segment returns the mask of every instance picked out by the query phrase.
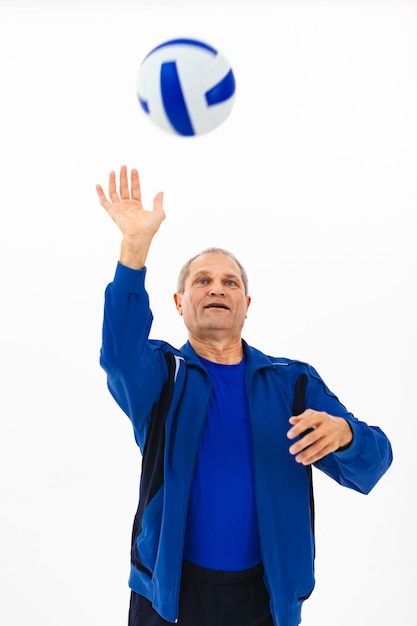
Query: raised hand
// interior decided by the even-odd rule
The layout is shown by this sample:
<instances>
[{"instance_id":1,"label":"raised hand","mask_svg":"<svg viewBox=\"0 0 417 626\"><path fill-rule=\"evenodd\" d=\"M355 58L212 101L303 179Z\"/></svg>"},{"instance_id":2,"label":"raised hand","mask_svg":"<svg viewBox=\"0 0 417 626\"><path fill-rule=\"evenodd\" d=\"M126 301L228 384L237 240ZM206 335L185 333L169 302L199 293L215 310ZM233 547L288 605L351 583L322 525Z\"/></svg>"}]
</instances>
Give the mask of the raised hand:
<instances>
[{"instance_id":1,"label":"raised hand","mask_svg":"<svg viewBox=\"0 0 417 626\"><path fill-rule=\"evenodd\" d=\"M144 266L147 254L153 237L158 230L162 222L166 218L162 203L164 194L160 191L153 200L153 210L144 210L141 200L141 192L138 172L135 168L131 170L130 190L126 166L122 166L120 170L120 177L119 192L117 188L115 171L110 172L109 179L109 200L106 196L101 186L97 184L96 189L100 203L118 226L123 235L120 262L134 269L140 269Z\"/></svg>"}]
</instances>

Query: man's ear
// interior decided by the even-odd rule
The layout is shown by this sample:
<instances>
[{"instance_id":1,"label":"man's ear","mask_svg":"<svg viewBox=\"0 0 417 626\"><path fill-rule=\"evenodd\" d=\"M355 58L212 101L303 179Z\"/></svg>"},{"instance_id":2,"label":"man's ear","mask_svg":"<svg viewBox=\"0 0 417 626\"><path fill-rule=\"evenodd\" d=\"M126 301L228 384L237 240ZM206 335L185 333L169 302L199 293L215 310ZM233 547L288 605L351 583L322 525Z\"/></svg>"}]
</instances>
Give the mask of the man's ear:
<instances>
[{"instance_id":1,"label":"man's ear","mask_svg":"<svg viewBox=\"0 0 417 626\"><path fill-rule=\"evenodd\" d=\"M179 314L182 316L182 294L178 292L175 292L174 295L174 300L176 308Z\"/></svg>"},{"instance_id":2,"label":"man's ear","mask_svg":"<svg viewBox=\"0 0 417 626\"><path fill-rule=\"evenodd\" d=\"M251 296L247 295L249 296L246 296L246 318L247 316L248 310L251 303Z\"/></svg>"}]
</instances>

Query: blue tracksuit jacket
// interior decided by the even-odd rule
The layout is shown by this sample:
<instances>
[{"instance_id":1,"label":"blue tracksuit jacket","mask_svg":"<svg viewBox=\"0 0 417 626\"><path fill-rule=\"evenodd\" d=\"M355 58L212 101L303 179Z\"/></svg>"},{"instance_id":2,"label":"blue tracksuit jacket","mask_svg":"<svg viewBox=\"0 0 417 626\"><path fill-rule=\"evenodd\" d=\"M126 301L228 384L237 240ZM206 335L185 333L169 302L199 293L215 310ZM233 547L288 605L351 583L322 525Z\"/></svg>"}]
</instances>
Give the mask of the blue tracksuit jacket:
<instances>
[{"instance_id":1,"label":"blue tracksuit jacket","mask_svg":"<svg viewBox=\"0 0 417 626\"><path fill-rule=\"evenodd\" d=\"M175 622L178 617L178 603L188 500L199 443L210 399L211 387L209 377L189 342L179 350L164 342L148 339L153 318L144 284L146 270L133 270L118 264L113 282L106 288L101 364L107 373L109 390L121 408L131 419L136 441L143 455L139 505L133 528L130 585L132 589L148 598L164 620ZM326 386L314 368L303 362L267 356L244 342L247 361L247 391L250 410L257 515L266 585L271 597L271 612L276 626L296 626L300 623L302 602L311 594L314 586L314 514L311 468L297 463L288 450L290 443L286 435L290 416L310 408L345 418L353 430L353 441L348 448L326 456L316 466L341 484L367 494L388 468L392 460L391 445L382 431L356 419Z\"/></svg>"}]
</instances>

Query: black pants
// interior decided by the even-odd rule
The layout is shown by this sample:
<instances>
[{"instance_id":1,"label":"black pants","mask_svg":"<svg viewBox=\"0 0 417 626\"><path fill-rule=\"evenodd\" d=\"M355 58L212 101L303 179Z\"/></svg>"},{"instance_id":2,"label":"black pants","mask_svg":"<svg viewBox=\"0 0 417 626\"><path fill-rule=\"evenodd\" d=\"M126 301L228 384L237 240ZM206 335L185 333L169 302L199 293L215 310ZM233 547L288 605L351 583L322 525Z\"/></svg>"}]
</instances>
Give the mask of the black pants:
<instances>
[{"instance_id":1,"label":"black pants","mask_svg":"<svg viewBox=\"0 0 417 626\"><path fill-rule=\"evenodd\" d=\"M263 581L264 570L262 564L248 570L237 572L222 572L202 568L185 561L183 565L181 585L179 615L178 626L274 626L270 610L270 598ZM152 607L151 603L145 598L132 591L130 602L128 626L167 626L171 623L163 619Z\"/></svg>"}]
</instances>

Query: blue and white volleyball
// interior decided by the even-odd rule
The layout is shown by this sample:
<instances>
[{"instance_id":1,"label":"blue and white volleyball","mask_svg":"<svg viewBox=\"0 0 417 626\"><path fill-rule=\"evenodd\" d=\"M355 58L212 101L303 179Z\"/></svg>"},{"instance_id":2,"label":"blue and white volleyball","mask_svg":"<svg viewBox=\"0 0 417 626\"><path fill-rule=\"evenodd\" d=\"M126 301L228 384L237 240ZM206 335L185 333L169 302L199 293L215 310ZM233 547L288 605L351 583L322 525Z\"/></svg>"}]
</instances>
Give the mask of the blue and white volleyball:
<instances>
[{"instance_id":1,"label":"blue and white volleyball","mask_svg":"<svg viewBox=\"0 0 417 626\"><path fill-rule=\"evenodd\" d=\"M231 112L234 103L236 86L233 72L228 62L217 50L203 42L191 39L174 39L163 43L154 48L143 60L138 73L137 82L137 95L141 106L152 122L165 131L182 136L194 136L210 132L224 122Z\"/></svg>"}]
</instances>

